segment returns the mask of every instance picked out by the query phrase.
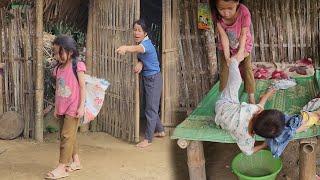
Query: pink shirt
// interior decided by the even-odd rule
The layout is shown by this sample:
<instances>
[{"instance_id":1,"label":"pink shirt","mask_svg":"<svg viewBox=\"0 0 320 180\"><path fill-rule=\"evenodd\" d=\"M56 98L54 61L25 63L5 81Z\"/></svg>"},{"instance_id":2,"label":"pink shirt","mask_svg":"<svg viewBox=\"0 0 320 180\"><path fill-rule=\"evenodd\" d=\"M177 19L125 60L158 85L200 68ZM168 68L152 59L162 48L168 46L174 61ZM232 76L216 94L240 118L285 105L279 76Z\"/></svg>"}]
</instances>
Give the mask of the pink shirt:
<instances>
[{"instance_id":1,"label":"pink shirt","mask_svg":"<svg viewBox=\"0 0 320 180\"><path fill-rule=\"evenodd\" d=\"M74 117L76 117L77 110L80 103L80 87L77 79L75 75L74 74L72 67L72 63L68 63L65 67L59 67L58 70L54 69L53 74L56 78L56 85L55 102L56 110L58 115L68 115ZM86 67L84 63L84 62L79 61L77 64L77 72L84 72L86 71Z\"/></svg>"},{"instance_id":2,"label":"pink shirt","mask_svg":"<svg viewBox=\"0 0 320 180\"><path fill-rule=\"evenodd\" d=\"M223 18L219 21L224 30L225 30L229 40L231 55L235 55L238 51L239 47L239 40L242 28L247 27L249 28L247 35L245 47L246 52L250 53L252 49L253 45L253 39L250 30L251 21L251 17L250 13L248 9L245 5L239 3L239 7L237 11L238 13L238 17L237 15L236 20L233 25L228 25L224 23ZM222 51L223 50L221 41L219 38L218 45L218 49ZM213 18L217 21L217 19L216 19L213 14Z\"/></svg>"}]
</instances>

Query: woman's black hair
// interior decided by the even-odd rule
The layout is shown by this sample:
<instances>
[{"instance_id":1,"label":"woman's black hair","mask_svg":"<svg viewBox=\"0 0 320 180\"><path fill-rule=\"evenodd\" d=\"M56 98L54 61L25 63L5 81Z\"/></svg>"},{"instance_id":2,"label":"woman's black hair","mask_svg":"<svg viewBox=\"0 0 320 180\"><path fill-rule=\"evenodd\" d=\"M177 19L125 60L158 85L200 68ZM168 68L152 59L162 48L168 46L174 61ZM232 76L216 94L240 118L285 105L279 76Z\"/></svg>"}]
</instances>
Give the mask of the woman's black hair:
<instances>
[{"instance_id":1,"label":"woman's black hair","mask_svg":"<svg viewBox=\"0 0 320 180\"><path fill-rule=\"evenodd\" d=\"M146 22L143 18L141 18L133 22L133 28L135 24L137 24L141 26L142 30L148 34L149 30L149 29Z\"/></svg>"},{"instance_id":2,"label":"woman's black hair","mask_svg":"<svg viewBox=\"0 0 320 180\"><path fill-rule=\"evenodd\" d=\"M75 58L79 57L79 53L77 49L76 41L71 37L67 35L58 35L54 40L52 44L55 45L59 46L59 55L61 56L64 50L65 51L68 53L72 52L71 58Z\"/></svg>"},{"instance_id":3,"label":"woman's black hair","mask_svg":"<svg viewBox=\"0 0 320 180\"><path fill-rule=\"evenodd\" d=\"M216 18L216 19L220 21L222 17L221 16L219 13L219 12L216 6L216 1L218 0L209 0L210 10L211 8L211 13L215 13L214 14ZM243 3L243 0L222 0L227 2L232 1L242 3Z\"/></svg>"}]
</instances>

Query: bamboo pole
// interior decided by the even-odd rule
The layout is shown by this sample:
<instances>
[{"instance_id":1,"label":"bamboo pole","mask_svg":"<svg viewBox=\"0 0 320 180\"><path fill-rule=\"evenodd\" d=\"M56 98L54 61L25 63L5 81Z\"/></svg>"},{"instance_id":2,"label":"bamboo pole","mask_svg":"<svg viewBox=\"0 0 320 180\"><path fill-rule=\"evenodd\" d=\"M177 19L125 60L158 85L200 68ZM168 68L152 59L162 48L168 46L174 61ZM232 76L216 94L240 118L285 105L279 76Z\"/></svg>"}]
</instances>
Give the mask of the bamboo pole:
<instances>
[{"instance_id":1,"label":"bamboo pole","mask_svg":"<svg viewBox=\"0 0 320 180\"><path fill-rule=\"evenodd\" d=\"M98 37L97 28L98 30L97 23L97 12L98 6L97 8L99 1L97 0L93 0L95 1L91 1L93 5L92 15L92 28L93 34L92 32L93 37L92 44L92 58L91 63L92 69L95 69L96 67L96 63L98 58L97 53L98 55L97 48L97 35ZM90 127L91 131L95 132L97 130L96 123L97 125L97 121L93 121L90 123ZM91 73L94 77L95 76L97 75L96 71L92 71Z\"/></svg>"},{"instance_id":2,"label":"bamboo pole","mask_svg":"<svg viewBox=\"0 0 320 180\"><path fill-rule=\"evenodd\" d=\"M4 110L4 104L3 106L4 101L3 94L4 96L3 91L3 73L2 75L0 71L0 116L3 114ZM4 62L2 54L2 41L3 41L2 37L3 31L2 32L3 26L2 22L0 22L0 35L1 33L0 39L0 69L3 68L4 70L4 64L1 64L2 63ZM0 11L0 18L1 20L1 16L2 14L0 9Z\"/></svg>"},{"instance_id":3,"label":"bamboo pole","mask_svg":"<svg viewBox=\"0 0 320 180\"><path fill-rule=\"evenodd\" d=\"M206 180L205 161L203 147L203 145L201 141L192 141L187 148L188 163L189 173L190 180Z\"/></svg>"},{"instance_id":4,"label":"bamboo pole","mask_svg":"<svg viewBox=\"0 0 320 180\"><path fill-rule=\"evenodd\" d=\"M139 75L137 73L135 76L135 106L134 110L135 118L135 125L134 136L134 140L135 142L139 142L140 122L140 91L139 87L140 87L139 79ZM137 20L140 16L140 0L135 0L136 12L133 13L135 13L135 17ZM136 58L135 62L138 62Z\"/></svg>"},{"instance_id":5,"label":"bamboo pole","mask_svg":"<svg viewBox=\"0 0 320 180\"><path fill-rule=\"evenodd\" d=\"M44 81L43 76L43 53L42 49L43 45L43 0L36 0L36 63L37 61L36 68L36 90L35 88L36 99L35 130L35 138L37 141L42 142L43 140L43 95L44 91L43 85Z\"/></svg>"},{"instance_id":6,"label":"bamboo pole","mask_svg":"<svg viewBox=\"0 0 320 180\"><path fill-rule=\"evenodd\" d=\"M3 85L3 76L0 71L0 116L4 113L3 104L4 100L3 102L3 87L2 89ZM0 58L0 67L1 65L1 56ZM0 46L0 50L2 50L1 47L1 43Z\"/></svg>"},{"instance_id":7,"label":"bamboo pole","mask_svg":"<svg viewBox=\"0 0 320 180\"><path fill-rule=\"evenodd\" d=\"M313 180L315 179L316 171L316 155L317 139L315 138L310 138L308 139L303 140L300 142L299 157L300 162L299 164L299 168L300 170L299 175L299 179L302 180Z\"/></svg>"},{"instance_id":8,"label":"bamboo pole","mask_svg":"<svg viewBox=\"0 0 320 180\"><path fill-rule=\"evenodd\" d=\"M89 0L88 15L88 24L87 28L86 43L86 62L87 74L91 74L92 72L92 37L92 27L93 29L92 22L92 9L93 7L92 2L94 0ZM89 129L89 124L85 124L85 125L80 126L80 132L87 132Z\"/></svg>"}]
</instances>

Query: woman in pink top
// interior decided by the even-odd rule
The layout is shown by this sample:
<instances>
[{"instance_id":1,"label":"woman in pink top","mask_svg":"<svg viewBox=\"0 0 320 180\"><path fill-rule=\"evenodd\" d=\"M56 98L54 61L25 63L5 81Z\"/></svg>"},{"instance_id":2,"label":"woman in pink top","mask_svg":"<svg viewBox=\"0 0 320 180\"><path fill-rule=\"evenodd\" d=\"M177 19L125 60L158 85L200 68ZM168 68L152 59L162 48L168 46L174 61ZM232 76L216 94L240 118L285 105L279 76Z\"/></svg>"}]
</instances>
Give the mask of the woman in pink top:
<instances>
[{"instance_id":1,"label":"woman in pink top","mask_svg":"<svg viewBox=\"0 0 320 180\"><path fill-rule=\"evenodd\" d=\"M78 60L79 56L76 46L76 42L70 37L65 35L61 35L56 37L53 43L53 47L54 57L58 60L58 64L52 73L56 78L55 108L54 116L60 119L60 157L58 166L52 171L47 174L46 179L57 179L65 177L69 175L68 173L77 170L81 169L80 161L78 153L78 147L76 138L79 122L79 118L84 115L85 91L85 86L84 73L86 69L84 62Z\"/></svg>"},{"instance_id":2,"label":"woman in pink top","mask_svg":"<svg viewBox=\"0 0 320 180\"><path fill-rule=\"evenodd\" d=\"M241 70L241 74L244 81L246 91L249 96L249 103L255 103L254 93L255 91L255 82L252 70L251 59L251 52L253 45L253 39L250 30L251 20L251 16L248 8L244 5L238 0L210 0L210 4L213 18L216 23L219 36L218 47L221 61L220 64L221 65L220 72L220 92L224 89L226 85L228 77L228 67L230 63L230 60L232 57L240 61L243 60L239 66Z\"/></svg>"}]
</instances>

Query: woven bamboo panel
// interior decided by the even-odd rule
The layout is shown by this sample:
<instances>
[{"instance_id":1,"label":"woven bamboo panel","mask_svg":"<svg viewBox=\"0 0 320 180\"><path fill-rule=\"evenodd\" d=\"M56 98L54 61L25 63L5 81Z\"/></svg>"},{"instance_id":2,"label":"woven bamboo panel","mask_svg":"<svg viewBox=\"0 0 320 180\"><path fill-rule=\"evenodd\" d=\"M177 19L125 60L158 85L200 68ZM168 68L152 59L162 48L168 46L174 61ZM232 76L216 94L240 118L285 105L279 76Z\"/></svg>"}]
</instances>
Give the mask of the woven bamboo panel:
<instances>
[{"instance_id":1,"label":"woven bamboo panel","mask_svg":"<svg viewBox=\"0 0 320 180\"><path fill-rule=\"evenodd\" d=\"M44 23L46 24L65 23L76 27L81 30L85 31L87 23L88 23L88 8L89 0L44 0L44 17L43 15Z\"/></svg>"},{"instance_id":2,"label":"woven bamboo panel","mask_svg":"<svg viewBox=\"0 0 320 180\"><path fill-rule=\"evenodd\" d=\"M198 30L197 25L197 0L185 1L181 0L179 8L180 24L180 32L178 36L179 64L177 70L179 93L179 108L177 111L190 113L197 105L204 96L210 89L217 78L217 70L215 50L216 48L214 41L214 33L213 28L209 31ZM173 125L178 122L172 122ZM176 119L171 121L177 121Z\"/></svg>"},{"instance_id":3,"label":"woven bamboo panel","mask_svg":"<svg viewBox=\"0 0 320 180\"><path fill-rule=\"evenodd\" d=\"M278 61L282 60L287 62L291 62L304 57L311 57L315 62L319 63L319 44L320 40L319 36L320 8L320 0L261 0L257 1L251 0L246 0L245 3L248 7L251 13L254 32L254 51L255 56L252 60L257 61Z\"/></svg>"},{"instance_id":4,"label":"woven bamboo panel","mask_svg":"<svg viewBox=\"0 0 320 180\"><path fill-rule=\"evenodd\" d=\"M35 18L34 10L30 7L24 6L26 7L9 10L2 8L0 10L0 62L6 63L4 75L0 80L0 113L12 110L18 112L25 121L24 134L26 138L30 137L34 138L34 112L35 106L34 102L35 90L35 41L35 22L34 24Z\"/></svg>"},{"instance_id":5,"label":"woven bamboo panel","mask_svg":"<svg viewBox=\"0 0 320 180\"><path fill-rule=\"evenodd\" d=\"M111 85L107 92L104 105L95 122L91 124L91 130L96 131L104 131L116 137L120 137L130 141L134 141L135 119L135 85L136 81L133 69L135 63L136 57L134 54L128 54L124 56L117 55L115 51L120 45L133 44L133 35L132 26L135 19L136 21L136 12L139 12L136 0L114 0L110 1L100 0L94 0L90 6L92 9L92 22L89 18L89 25L92 26L92 75L110 80Z\"/></svg>"}]
</instances>

